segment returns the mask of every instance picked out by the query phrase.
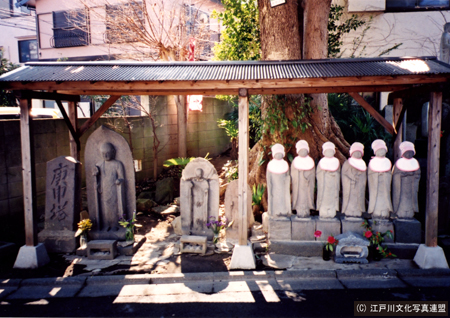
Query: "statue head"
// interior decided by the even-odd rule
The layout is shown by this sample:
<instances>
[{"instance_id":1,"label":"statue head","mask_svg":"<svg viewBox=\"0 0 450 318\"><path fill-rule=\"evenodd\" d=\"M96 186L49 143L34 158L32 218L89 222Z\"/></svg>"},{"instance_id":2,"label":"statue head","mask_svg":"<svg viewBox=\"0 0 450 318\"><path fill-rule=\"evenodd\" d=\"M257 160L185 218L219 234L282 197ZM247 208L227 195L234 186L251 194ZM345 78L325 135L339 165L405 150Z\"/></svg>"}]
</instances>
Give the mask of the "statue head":
<instances>
[{"instance_id":1,"label":"statue head","mask_svg":"<svg viewBox=\"0 0 450 318\"><path fill-rule=\"evenodd\" d=\"M278 143L274 145L271 148L273 158L276 159L280 160L284 158L285 153L284 148L284 146Z\"/></svg>"},{"instance_id":2,"label":"statue head","mask_svg":"<svg viewBox=\"0 0 450 318\"><path fill-rule=\"evenodd\" d=\"M103 144L102 144L100 149L102 156L105 161L109 161L115 159L115 149L113 145L111 143L107 142Z\"/></svg>"},{"instance_id":3,"label":"statue head","mask_svg":"<svg viewBox=\"0 0 450 318\"><path fill-rule=\"evenodd\" d=\"M334 157L335 151L335 147L334 143L330 142L325 142L322 146L322 152L324 156L330 158Z\"/></svg>"},{"instance_id":4,"label":"statue head","mask_svg":"<svg viewBox=\"0 0 450 318\"><path fill-rule=\"evenodd\" d=\"M203 170L201 168L197 168L195 171L195 173L196 177L200 179L203 178Z\"/></svg>"},{"instance_id":5,"label":"statue head","mask_svg":"<svg viewBox=\"0 0 450 318\"><path fill-rule=\"evenodd\" d=\"M296 144L296 148L297 154L301 157L306 157L309 153L309 146L307 142L308 141L303 140L299 140Z\"/></svg>"},{"instance_id":6,"label":"statue head","mask_svg":"<svg viewBox=\"0 0 450 318\"><path fill-rule=\"evenodd\" d=\"M450 23L446 23L445 25L444 23L444 32L446 33L450 33Z\"/></svg>"},{"instance_id":7,"label":"statue head","mask_svg":"<svg viewBox=\"0 0 450 318\"><path fill-rule=\"evenodd\" d=\"M399 145L400 153L401 151L401 156L407 159L411 159L414 156L415 152L415 147L413 143L408 141L404 141Z\"/></svg>"},{"instance_id":8,"label":"statue head","mask_svg":"<svg viewBox=\"0 0 450 318\"><path fill-rule=\"evenodd\" d=\"M352 144L350 148L350 155L352 158L361 159L364 153L364 146L362 143L356 142Z\"/></svg>"},{"instance_id":9,"label":"statue head","mask_svg":"<svg viewBox=\"0 0 450 318\"><path fill-rule=\"evenodd\" d=\"M387 147L385 142L381 139L376 139L372 144L371 146L375 155L378 157L385 157L385 156L387 152Z\"/></svg>"}]
</instances>

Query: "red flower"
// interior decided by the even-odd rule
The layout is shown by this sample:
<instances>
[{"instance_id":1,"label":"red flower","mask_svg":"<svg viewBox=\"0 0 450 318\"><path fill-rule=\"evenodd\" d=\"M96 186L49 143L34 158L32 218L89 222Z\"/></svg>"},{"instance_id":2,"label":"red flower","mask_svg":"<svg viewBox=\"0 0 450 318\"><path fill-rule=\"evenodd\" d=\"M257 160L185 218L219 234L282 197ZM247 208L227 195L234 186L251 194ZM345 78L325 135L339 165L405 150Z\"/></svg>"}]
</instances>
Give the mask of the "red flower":
<instances>
[{"instance_id":1,"label":"red flower","mask_svg":"<svg viewBox=\"0 0 450 318\"><path fill-rule=\"evenodd\" d=\"M322 235L322 232L318 230L316 231L315 231L314 235L317 239L318 238Z\"/></svg>"},{"instance_id":2,"label":"red flower","mask_svg":"<svg viewBox=\"0 0 450 318\"><path fill-rule=\"evenodd\" d=\"M329 244L333 244L337 241L336 240L333 236L329 236L327 241Z\"/></svg>"},{"instance_id":3,"label":"red flower","mask_svg":"<svg viewBox=\"0 0 450 318\"><path fill-rule=\"evenodd\" d=\"M364 234L367 239L368 239L372 236L372 232L370 231L366 231Z\"/></svg>"}]
</instances>

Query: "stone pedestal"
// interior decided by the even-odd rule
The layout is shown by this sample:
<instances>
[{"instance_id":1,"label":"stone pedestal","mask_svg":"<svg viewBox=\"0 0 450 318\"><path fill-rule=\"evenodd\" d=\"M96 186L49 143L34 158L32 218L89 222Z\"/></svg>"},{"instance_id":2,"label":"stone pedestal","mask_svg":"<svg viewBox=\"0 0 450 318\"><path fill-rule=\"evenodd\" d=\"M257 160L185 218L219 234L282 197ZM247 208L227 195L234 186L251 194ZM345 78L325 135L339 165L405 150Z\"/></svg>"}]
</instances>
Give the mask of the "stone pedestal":
<instances>
[{"instance_id":1,"label":"stone pedestal","mask_svg":"<svg viewBox=\"0 0 450 318\"><path fill-rule=\"evenodd\" d=\"M291 219L286 217L269 217L269 239L272 240L282 241L287 240L291 240Z\"/></svg>"},{"instance_id":2,"label":"stone pedestal","mask_svg":"<svg viewBox=\"0 0 450 318\"><path fill-rule=\"evenodd\" d=\"M44 243L48 252L57 253L71 253L76 250L77 246L77 239L75 236L75 231L65 230L44 230L38 233L39 242Z\"/></svg>"},{"instance_id":3,"label":"stone pedestal","mask_svg":"<svg viewBox=\"0 0 450 318\"><path fill-rule=\"evenodd\" d=\"M438 268L449 268L444 252L442 248L438 246L434 247L429 247L424 244L421 244L418 249L416 254L414 260L419 267L423 269Z\"/></svg>"},{"instance_id":4,"label":"stone pedestal","mask_svg":"<svg viewBox=\"0 0 450 318\"><path fill-rule=\"evenodd\" d=\"M362 218L352 218L346 217L342 219L341 218L342 229L342 233L353 232L359 234L363 236L364 234L365 228L362 226L363 220Z\"/></svg>"},{"instance_id":5,"label":"stone pedestal","mask_svg":"<svg viewBox=\"0 0 450 318\"><path fill-rule=\"evenodd\" d=\"M247 245L235 245L233 252L231 261L230 265L230 269L243 269L248 270L256 268L255 256L253 250L252 245L249 241Z\"/></svg>"},{"instance_id":6,"label":"stone pedestal","mask_svg":"<svg viewBox=\"0 0 450 318\"><path fill-rule=\"evenodd\" d=\"M32 269L40 267L45 265L50 262L49 256L48 255L44 244L40 243L36 246L22 246L19 251L17 258L14 265L14 268L25 269Z\"/></svg>"},{"instance_id":7,"label":"stone pedestal","mask_svg":"<svg viewBox=\"0 0 450 318\"><path fill-rule=\"evenodd\" d=\"M322 234L320 238L316 238L317 241L327 241L329 235L330 236L331 235L336 236L340 234L341 234L341 223L339 219L335 218L326 219L322 218L318 218L317 220L316 218L316 230L318 230L322 232Z\"/></svg>"},{"instance_id":8,"label":"stone pedestal","mask_svg":"<svg viewBox=\"0 0 450 318\"><path fill-rule=\"evenodd\" d=\"M87 243L87 253L88 259L105 260L111 260L115 258L117 254L117 240L94 240Z\"/></svg>"},{"instance_id":9,"label":"stone pedestal","mask_svg":"<svg viewBox=\"0 0 450 318\"><path fill-rule=\"evenodd\" d=\"M397 219L393 221L394 227L395 238L395 242L402 243L414 243L421 244L421 223L414 218L412 219Z\"/></svg>"},{"instance_id":10,"label":"stone pedestal","mask_svg":"<svg viewBox=\"0 0 450 318\"><path fill-rule=\"evenodd\" d=\"M393 237L395 237L394 227L393 222L387 219L370 219L369 222L373 232L377 232L384 233L387 231L392 230L393 232ZM392 243L395 241L394 240L386 236L384 238L384 242L388 243Z\"/></svg>"},{"instance_id":11,"label":"stone pedestal","mask_svg":"<svg viewBox=\"0 0 450 318\"><path fill-rule=\"evenodd\" d=\"M295 216L292 216L291 219L292 224L291 226L292 232L291 236L293 241L310 241L314 240L314 234L316 226L316 224L315 219L311 218L312 217L306 218L299 218Z\"/></svg>"}]
</instances>

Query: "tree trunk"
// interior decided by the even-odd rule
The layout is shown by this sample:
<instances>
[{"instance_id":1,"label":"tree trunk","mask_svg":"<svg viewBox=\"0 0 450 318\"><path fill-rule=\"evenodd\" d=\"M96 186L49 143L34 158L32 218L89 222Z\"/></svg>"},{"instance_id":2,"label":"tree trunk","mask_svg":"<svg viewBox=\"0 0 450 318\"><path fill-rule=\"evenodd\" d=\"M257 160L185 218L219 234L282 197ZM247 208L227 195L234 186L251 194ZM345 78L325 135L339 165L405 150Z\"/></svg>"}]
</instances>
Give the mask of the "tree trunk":
<instances>
[{"instance_id":1,"label":"tree trunk","mask_svg":"<svg viewBox=\"0 0 450 318\"><path fill-rule=\"evenodd\" d=\"M327 29L331 0L302 0L289 0L284 4L271 8L269 0L258 0L260 23L262 60L297 60L302 58L309 59L319 59L327 57L328 45L328 33ZM291 124L283 136L289 136L290 141L286 147L285 151L295 156L295 143L302 138L309 143L311 158L318 159L322 157L322 144L331 140L336 146L336 156L343 164L349 149L349 145L343 137L342 133L329 112L326 94L309 95L313 100L309 103L312 110L303 121L312 125L303 132L298 128L294 128ZM275 144L276 136L266 132L261 141L256 144L250 154L249 161L250 167L249 184L266 184L265 176L267 163L271 158L268 154L271 145ZM304 106L304 95L284 95L275 98L284 101L284 113L290 121L296 108ZM267 211L267 201L264 196L262 204ZM266 106L263 101L262 112L264 117ZM275 99L267 99L267 103ZM303 22L305 26L303 37ZM263 158L265 164L261 163Z\"/></svg>"}]
</instances>

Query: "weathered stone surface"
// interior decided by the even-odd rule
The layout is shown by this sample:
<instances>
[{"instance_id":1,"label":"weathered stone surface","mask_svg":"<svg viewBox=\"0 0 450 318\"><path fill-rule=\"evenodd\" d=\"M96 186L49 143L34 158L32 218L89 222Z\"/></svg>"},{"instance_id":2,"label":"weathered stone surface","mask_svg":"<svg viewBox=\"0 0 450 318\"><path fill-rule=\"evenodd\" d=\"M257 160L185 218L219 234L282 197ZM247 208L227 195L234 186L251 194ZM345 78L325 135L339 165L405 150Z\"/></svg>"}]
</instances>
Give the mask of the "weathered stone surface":
<instances>
[{"instance_id":1,"label":"weathered stone surface","mask_svg":"<svg viewBox=\"0 0 450 318\"><path fill-rule=\"evenodd\" d=\"M310 217L310 211L315 209L314 199L315 177L315 167L314 160L309 155L309 146L306 140L299 140L296 144L296 149L298 156L294 158L290 170L292 186L292 210L296 210L297 217Z\"/></svg>"},{"instance_id":2,"label":"weathered stone surface","mask_svg":"<svg viewBox=\"0 0 450 318\"><path fill-rule=\"evenodd\" d=\"M262 215L262 221L263 229L264 233L268 233L269 229L269 216L268 212L264 212Z\"/></svg>"},{"instance_id":3,"label":"weathered stone surface","mask_svg":"<svg viewBox=\"0 0 450 318\"><path fill-rule=\"evenodd\" d=\"M192 253L205 254L207 249L207 237L203 236L199 236L183 235L180 240L181 249L181 253Z\"/></svg>"},{"instance_id":4,"label":"weathered stone surface","mask_svg":"<svg viewBox=\"0 0 450 318\"><path fill-rule=\"evenodd\" d=\"M292 226L292 240L297 241L310 241L314 240L314 234L316 226L316 220L310 217L308 218L299 218L295 216L291 216Z\"/></svg>"},{"instance_id":5,"label":"weathered stone surface","mask_svg":"<svg viewBox=\"0 0 450 318\"><path fill-rule=\"evenodd\" d=\"M132 213L136 210L135 185L135 175L132 155L128 143L122 136L108 128L101 126L91 134L86 143L85 152L86 186L87 187L89 214L94 224L93 228L90 232L90 237L98 239L125 239L125 230L117 223L122 215L128 219L132 217Z\"/></svg>"},{"instance_id":6,"label":"weathered stone surface","mask_svg":"<svg viewBox=\"0 0 450 318\"><path fill-rule=\"evenodd\" d=\"M74 252L77 246L74 230L79 219L80 206L81 202L81 163L73 158L66 156L61 156L48 162L47 163L46 190L45 225L45 229L38 234L39 242L44 243L48 252L61 253L69 253Z\"/></svg>"},{"instance_id":7,"label":"weathered stone surface","mask_svg":"<svg viewBox=\"0 0 450 318\"><path fill-rule=\"evenodd\" d=\"M285 155L284 147L280 144L276 144L271 147L273 159L268 164L266 174L267 189L268 211L270 217L290 217L292 213L291 209L290 186L290 177L289 166L286 160L283 159Z\"/></svg>"},{"instance_id":8,"label":"weathered stone surface","mask_svg":"<svg viewBox=\"0 0 450 318\"><path fill-rule=\"evenodd\" d=\"M88 259L105 260L110 260L114 259L117 254L117 240L94 240L87 243L87 253Z\"/></svg>"},{"instance_id":9,"label":"weathered stone surface","mask_svg":"<svg viewBox=\"0 0 450 318\"><path fill-rule=\"evenodd\" d=\"M178 235L183 235L183 233L181 221L181 216L177 216L171 223L174 230L174 233Z\"/></svg>"},{"instance_id":10,"label":"weathered stone surface","mask_svg":"<svg viewBox=\"0 0 450 318\"><path fill-rule=\"evenodd\" d=\"M323 242L311 241L280 241L270 240L270 244L269 248L270 252L275 252L273 253L281 254L310 257L315 256L322 256L323 246Z\"/></svg>"},{"instance_id":11,"label":"weathered stone surface","mask_svg":"<svg viewBox=\"0 0 450 318\"><path fill-rule=\"evenodd\" d=\"M180 210L179 206L175 205L163 205L161 206L160 206L152 208L152 211L159 214L164 215L175 214L180 212Z\"/></svg>"},{"instance_id":12,"label":"weathered stone surface","mask_svg":"<svg viewBox=\"0 0 450 318\"><path fill-rule=\"evenodd\" d=\"M291 239L291 219L286 217L269 217L269 239L272 240L282 241L285 240L290 241Z\"/></svg>"},{"instance_id":13,"label":"weathered stone surface","mask_svg":"<svg viewBox=\"0 0 450 318\"><path fill-rule=\"evenodd\" d=\"M291 255L275 254L271 253L273 254L267 254L262 257L263 264L270 267L278 269L287 269L291 267L292 267L294 261L295 261L296 257Z\"/></svg>"},{"instance_id":14,"label":"weathered stone surface","mask_svg":"<svg viewBox=\"0 0 450 318\"><path fill-rule=\"evenodd\" d=\"M328 219L323 219L320 218L316 219L316 230L318 230L322 232L322 233L321 237L315 239L318 241L327 241L329 235L330 236L331 235L336 236L340 234L341 234L341 225L340 220L336 218Z\"/></svg>"},{"instance_id":15,"label":"weathered stone surface","mask_svg":"<svg viewBox=\"0 0 450 318\"><path fill-rule=\"evenodd\" d=\"M155 193L150 191L142 191L138 196L137 198L140 199L149 199L153 200L154 198Z\"/></svg>"},{"instance_id":16,"label":"weathered stone surface","mask_svg":"<svg viewBox=\"0 0 450 318\"><path fill-rule=\"evenodd\" d=\"M225 195L225 216L229 222L233 221L232 226L228 228L226 232L226 236L227 240L235 241L239 239L240 216L238 209L238 180L234 180L228 184L227 189ZM254 222L254 218L252 208L252 198L251 194L252 192L250 186L247 186L247 228L251 228Z\"/></svg>"},{"instance_id":17,"label":"weathered stone surface","mask_svg":"<svg viewBox=\"0 0 450 318\"><path fill-rule=\"evenodd\" d=\"M346 232L335 237L338 241L338 245L336 246L335 257L335 262L340 263L353 263L368 264L367 256L368 258L368 247L370 243L366 238L359 234L354 232Z\"/></svg>"},{"instance_id":18,"label":"weathered stone surface","mask_svg":"<svg viewBox=\"0 0 450 318\"><path fill-rule=\"evenodd\" d=\"M155 203L153 200L149 199L137 199L136 202L136 211L139 212L150 212L155 205Z\"/></svg>"},{"instance_id":19,"label":"weathered stone surface","mask_svg":"<svg viewBox=\"0 0 450 318\"><path fill-rule=\"evenodd\" d=\"M371 219L370 221L369 219L369 224L371 227L373 232L377 232L384 233L387 231L392 231L393 233L393 237L395 237L394 227L393 222L385 219ZM385 235L384 240L386 243L390 243L394 242L394 240L386 236Z\"/></svg>"},{"instance_id":20,"label":"weathered stone surface","mask_svg":"<svg viewBox=\"0 0 450 318\"><path fill-rule=\"evenodd\" d=\"M155 200L158 204L165 204L170 203L173 201L174 197L175 186L173 178L172 179L171 177L160 180L156 183Z\"/></svg>"},{"instance_id":21,"label":"weathered stone surface","mask_svg":"<svg viewBox=\"0 0 450 318\"><path fill-rule=\"evenodd\" d=\"M414 243L421 244L421 223L415 219L394 219L393 223L395 231L395 242L402 243Z\"/></svg>"},{"instance_id":22,"label":"weathered stone surface","mask_svg":"<svg viewBox=\"0 0 450 318\"><path fill-rule=\"evenodd\" d=\"M335 156L335 145L331 142L327 142L322 145L323 152L324 157L318 163L316 172L317 186L317 199L316 208L319 212L320 219L331 219L335 217L338 210L339 212L339 195L341 179L340 178L341 169L339 161Z\"/></svg>"},{"instance_id":23,"label":"weathered stone surface","mask_svg":"<svg viewBox=\"0 0 450 318\"><path fill-rule=\"evenodd\" d=\"M449 266L444 253L443 249L439 246L433 247L429 247L424 244L420 244L420 245L414 258L414 262L422 269L441 268L449 268Z\"/></svg>"},{"instance_id":24,"label":"weathered stone surface","mask_svg":"<svg viewBox=\"0 0 450 318\"><path fill-rule=\"evenodd\" d=\"M210 241L213 237L213 232L205 225L210 221L210 217L214 217L217 221L219 213L219 182L217 172L213 165L207 160L203 158L196 158L188 164L182 173L182 177L180 181L180 211L182 223L183 234L188 235L196 235L207 236Z\"/></svg>"},{"instance_id":25,"label":"weathered stone surface","mask_svg":"<svg viewBox=\"0 0 450 318\"><path fill-rule=\"evenodd\" d=\"M50 262L50 260L45 247L41 242L36 246L27 246L25 245L20 248L17 258L14 265L14 268L31 269L37 268L45 265Z\"/></svg>"},{"instance_id":26,"label":"weathered stone surface","mask_svg":"<svg viewBox=\"0 0 450 318\"><path fill-rule=\"evenodd\" d=\"M118 242L117 247L118 254L127 256L131 256L135 254L138 249L143 245L146 240L146 236L142 236L138 237L136 234L135 236L135 240L132 244L125 246L121 246L123 245L119 244L123 242Z\"/></svg>"},{"instance_id":27,"label":"weathered stone surface","mask_svg":"<svg viewBox=\"0 0 450 318\"><path fill-rule=\"evenodd\" d=\"M350 232L354 232L363 235L365 228L362 226L363 220L362 218L350 218L344 217L346 218L341 219L342 231L342 233Z\"/></svg>"}]
</instances>

